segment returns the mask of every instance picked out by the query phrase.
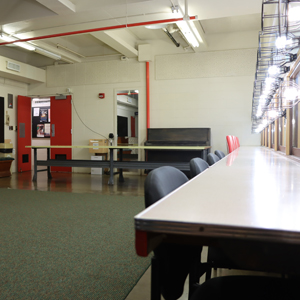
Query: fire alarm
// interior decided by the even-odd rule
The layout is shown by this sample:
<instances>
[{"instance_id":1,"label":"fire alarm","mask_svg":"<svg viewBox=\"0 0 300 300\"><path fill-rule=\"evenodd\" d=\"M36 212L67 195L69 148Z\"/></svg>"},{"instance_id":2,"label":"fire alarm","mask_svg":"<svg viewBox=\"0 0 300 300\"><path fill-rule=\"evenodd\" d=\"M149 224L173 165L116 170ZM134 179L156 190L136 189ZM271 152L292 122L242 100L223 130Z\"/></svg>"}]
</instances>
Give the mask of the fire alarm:
<instances>
[{"instance_id":1,"label":"fire alarm","mask_svg":"<svg viewBox=\"0 0 300 300\"><path fill-rule=\"evenodd\" d=\"M105 93L99 93L99 97L100 99L104 99L105 97Z\"/></svg>"}]
</instances>

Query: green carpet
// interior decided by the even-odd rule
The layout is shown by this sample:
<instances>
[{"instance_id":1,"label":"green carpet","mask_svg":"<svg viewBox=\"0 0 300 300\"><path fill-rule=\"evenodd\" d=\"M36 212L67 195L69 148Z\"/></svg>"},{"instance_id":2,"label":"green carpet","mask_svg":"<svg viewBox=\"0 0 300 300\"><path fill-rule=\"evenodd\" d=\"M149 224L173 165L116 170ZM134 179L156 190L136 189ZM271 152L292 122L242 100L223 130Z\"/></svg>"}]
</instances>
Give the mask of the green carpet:
<instances>
[{"instance_id":1,"label":"green carpet","mask_svg":"<svg viewBox=\"0 0 300 300\"><path fill-rule=\"evenodd\" d=\"M29 191L24 190L0 189L0 299L37 299L41 300L50 299L97 299L114 300L125 299L128 294L149 266L150 258L141 258L136 255L134 245L134 223L133 216L144 209L144 202L142 197L115 196L108 196L93 194Z\"/></svg>"}]
</instances>

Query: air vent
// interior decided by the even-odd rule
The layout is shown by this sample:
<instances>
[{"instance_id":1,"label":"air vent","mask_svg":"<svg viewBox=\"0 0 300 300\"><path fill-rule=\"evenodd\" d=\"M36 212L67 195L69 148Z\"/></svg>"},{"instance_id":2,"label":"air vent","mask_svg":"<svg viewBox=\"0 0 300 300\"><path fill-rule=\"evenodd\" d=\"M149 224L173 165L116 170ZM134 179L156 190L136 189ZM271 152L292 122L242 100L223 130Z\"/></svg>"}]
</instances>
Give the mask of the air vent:
<instances>
[{"instance_id":1,"label":"air vent","mask_svg":"<svg viewBox=\"0 0 300 300\"><path fill-rule=\"evenodd\" d=\"M19 67L21 66L17 64L9 61L7 61L7 69L12 70L18 72L20 72L21 67Z\"/></svg>"},{"instance_id":2,"label":"air vent","mask_svg":"<svg viewBox=\"0 0 300 300\"><path fill-rule=\"evenodd\" d=\"M62 95L55 96L55 100L64 100L68 97L65 95L60 94Z\"/></svg>"}]
</instances>

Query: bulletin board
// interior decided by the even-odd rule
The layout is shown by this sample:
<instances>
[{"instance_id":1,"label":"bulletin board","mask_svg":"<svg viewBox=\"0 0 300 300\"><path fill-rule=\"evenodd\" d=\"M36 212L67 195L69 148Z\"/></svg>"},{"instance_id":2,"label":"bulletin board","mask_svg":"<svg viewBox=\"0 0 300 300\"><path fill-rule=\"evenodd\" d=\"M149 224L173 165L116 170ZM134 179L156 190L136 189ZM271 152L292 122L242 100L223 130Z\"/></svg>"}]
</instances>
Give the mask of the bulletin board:
<instances>
[{"instance_id":1,"label":"bulletin board","mask_svg":"<svg viewBox=\"0 0 300 300\"><path fill-rule=\"evenodd\" d=\"M50 138L50 106L44 106L42 107L32 107L32 138Z\"/></svg>"}]
</instances>

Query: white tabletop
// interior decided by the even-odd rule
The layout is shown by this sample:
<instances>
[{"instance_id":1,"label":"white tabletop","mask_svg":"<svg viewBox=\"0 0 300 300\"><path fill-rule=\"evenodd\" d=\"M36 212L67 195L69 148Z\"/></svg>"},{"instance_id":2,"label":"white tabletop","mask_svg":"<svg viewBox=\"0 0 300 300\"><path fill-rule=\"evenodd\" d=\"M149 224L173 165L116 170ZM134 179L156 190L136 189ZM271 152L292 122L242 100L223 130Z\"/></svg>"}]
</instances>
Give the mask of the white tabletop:
<instances>
[{"instance_id":1,"label":"white tabletop","mask_svg":"<svg viewBox=\"0 0 300 300\"><path fill-rule=\"evenodd\" d=\"M47 148L51 149L54 148L77 148L98 149L100 148L105 149L129 149L160 150L203 150L211 148L211 146L140 146L136 145L116 146L113 145L109 146L101 145L97 146L77 145L63 145L43 146L34 146L30 145L32 146L25 146L25 148L34 148L32 149Z\"/></svg>"},{"instance_id":2,"label":"white tabletop","mask_svg":"<svg viewBox=\"0 0 300 300\"><path fill-rule=\"evenodd\" d=\"M241 147L215 164L205 171L178 189L139 214L135 218L136 229L146 231L217 237L228 237L275 241L283 241L300 243L300 164L273 151L262 147Z\"/></svg>"}]
</instances>

